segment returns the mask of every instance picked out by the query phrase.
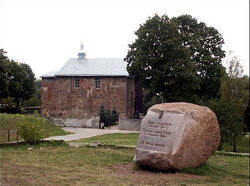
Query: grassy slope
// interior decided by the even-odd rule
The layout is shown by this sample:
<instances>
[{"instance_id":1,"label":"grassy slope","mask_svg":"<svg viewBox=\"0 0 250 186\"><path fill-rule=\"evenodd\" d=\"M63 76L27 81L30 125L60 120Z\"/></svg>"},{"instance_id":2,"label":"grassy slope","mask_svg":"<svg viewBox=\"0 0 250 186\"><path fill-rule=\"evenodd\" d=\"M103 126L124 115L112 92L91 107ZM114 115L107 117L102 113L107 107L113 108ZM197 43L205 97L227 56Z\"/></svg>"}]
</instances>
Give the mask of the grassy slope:
<instances>
[{"instance_id":1,"label":"grassy slope","mask_svg":"<svg viewBox=\"0 0 250 186\"><path fill-rule=\"evenodd\" d=\"M35 116L26 115L12 114L0 114L0 130L2 131L13 130L17 130L17 125L19 121L25 122L25 118L26 120L28 116L34 118ZM45 128L47 136L47 137L52 136L65 135L70 133L63 130L63 129L59 127L47 120L46 119ZM1 134L1 139L0 137L1 142L3 142L7 141L7 135ZM16 135L12 135L10 139L10 141L15 141L16 139ZM22 118L20 117L23 116ZM42 119L44 118L39 118Z\"/></svg>"},{"instance_id":2,"label":"grassy slope","mask_svg":"<svg viewBox=\"0 0 250 186\"><path fill-rule=\"evenodd\" d=\"M234 157L218 155L212 156L205 165L199 168L186 169L177 174L173 173L159 172L152 172L154 179L149 179L148 174L135 174L140 169L134 165L135 172L129 175L124 173L118 174L119 170L113 168L118 164L131 164L134 156L134 150L128 149L95 148L79 147L77 148L65 146L55 146L44 144L32 146L33 151L26 151L31 146L5 147L1 148L1 176L3 184L18 185L144 185L148 184L169 185L194 185L198 184L205 185L247 185L249 181L249 159L244 157ZM183 180L184 175L199 175L201 179L193 178L190 180ZM176 179L168 179L169 175L176 176Z\"/></svg>"},{"instance_id":3,"label":"grassy slope","mask_svg":"<svg viewBox=\"0 0 250 186\"><path fill-rule=\"evenodd\" d=\"M113 145L132 145L136 146L138 142L138 134L106 134L104 135L87 138L76 140L73 142L81 142L85 143L94 142L101 142L102 144ZM238 142L237 148L238 150L236 151L240 152L249 153L249 136L245 136ZM224 145L223 148L224 152L225 151L231 152L233 149L233 147L229 145Z\"/></svg>"}]
</instances>

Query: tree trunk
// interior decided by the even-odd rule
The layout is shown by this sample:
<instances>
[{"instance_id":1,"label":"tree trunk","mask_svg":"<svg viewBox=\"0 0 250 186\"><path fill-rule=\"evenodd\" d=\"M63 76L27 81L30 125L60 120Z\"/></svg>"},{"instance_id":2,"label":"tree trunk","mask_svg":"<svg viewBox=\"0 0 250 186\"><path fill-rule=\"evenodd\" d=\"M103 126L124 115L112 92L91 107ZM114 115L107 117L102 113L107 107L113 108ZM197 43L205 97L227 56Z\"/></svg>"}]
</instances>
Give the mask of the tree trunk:
<instances>
[{"instance_id":1,"label":"tree trunk","mask_svg":"<svg viewBox=\"0 0 250 186\"><path fill-rule=\"evenodd\" d=\"M20 99L16 98L16 109L19 109L19 100Z\"/></svg>"},{"instance_id":2,"label":"tree trunk","mask_svg":"<svg viewBox=\"0 0 250 186\"><path fill-rule=\"evenodd\" d=\"M236 152L237 148L236 150L236 137L234 135L233 140L233 152Z\"/></svg>"},{"instance_id":3,"label":"tree trunk","mask_svg":"<svg viewBox=\"0 0 250 186\"><path fill-rule=\"evenodd\" d=\"M23 107L24 101L24 99L22 99L21 102L22 107Z\"/></svg>"}]
</instances>

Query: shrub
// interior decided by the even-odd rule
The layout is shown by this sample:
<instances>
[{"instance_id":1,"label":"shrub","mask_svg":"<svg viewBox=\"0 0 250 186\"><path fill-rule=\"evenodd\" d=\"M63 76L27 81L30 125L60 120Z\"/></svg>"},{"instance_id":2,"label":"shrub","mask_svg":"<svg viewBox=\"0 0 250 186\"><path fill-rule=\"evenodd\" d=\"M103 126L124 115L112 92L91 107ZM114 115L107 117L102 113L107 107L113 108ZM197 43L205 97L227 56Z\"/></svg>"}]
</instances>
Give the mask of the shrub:
<instances>
[{"instance_id":1,"label":"shrub","mask_svg":"<svg viewBox=\"0 0 250 186\"><path fill-rule=\"evenodd\" d=\"M99 116L100 118L100 123L102 123L102 121L105 125L106 121L106 117L104 108L103 103L100 108ZM100 126L99 124L99 128L102 128Z\"/></svg>"},{"instance_id":2,"label":"shrub","mask_svg":"<svg viewBox=\"0 0 250 186\"><path fill-rule=\"evenodd\" d=\"M18 123L18 130L20 135L26 142L31 143L37 143L37 142L45 137L45 127L46 123L45 119L41 118L38 118L29 116L27 117L21 116L22 118Z\"/></svg>"},{"instance_id":3,"label":"shrub","mask_svg":"<svg viewBox=\"0 0 250 186\"><path fill-rule=\"evenodd\" d=\"M33 114L34 117L39 117L39 114L37 110L35 110Z\"/></svg>"},{"instance_id":4,"label":"shrub","mask_svg":"<svg viewBox=\"0 0 250 186\"><path fill-rule=\"evenodd\" d=\"M115 106L112 111L112 119L113 123L115 123L119 121L119 116L118 111L117 113Z\"/></svg>"},{"instance_id":5,"label":"shrub","mask_svg":"<svg viewBox=\"0 0 250 186\"><path fill-rule=\"evenodd\" d=\"M99 115L100 119L100 123L102 123L103 122L105 127L107 127L113 125L117 122L119 118L119 114L117 112L115 108L114 107L111 113L109 109L108 108L106 112L103 105L101 105Z\"/></svg>"}]
</instances>

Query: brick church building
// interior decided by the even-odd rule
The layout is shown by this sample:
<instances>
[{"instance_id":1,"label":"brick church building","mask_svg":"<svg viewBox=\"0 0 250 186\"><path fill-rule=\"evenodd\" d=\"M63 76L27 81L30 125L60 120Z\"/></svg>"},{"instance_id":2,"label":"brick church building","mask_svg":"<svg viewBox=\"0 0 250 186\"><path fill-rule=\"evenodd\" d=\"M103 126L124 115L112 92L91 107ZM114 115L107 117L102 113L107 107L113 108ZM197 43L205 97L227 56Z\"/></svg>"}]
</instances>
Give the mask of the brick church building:
<instances>
[{"instance_id":1,"label":"brick church building","mask_svg":"<svg viewBox=\"0 0 250 186\"><path fill-rule=\"evenodd\" d=\"M127 63L123 59L115 58L107 58L89 59L85 57L85 53L83 50L83 44L77 58L70 58L64 66L59 71L52 73L48 73L42 76L42 88L41 93L42 109L42 113L48 117L70 119L87 120L98 117L101 104L103 104L105 109L109 109L112 111L115 107L119 115L119 117L127 119L133 118L135 114L142 112L142 90L139 82L135 85L134 80L128 73L126 69Z\"/></svg>"}]
</instances>

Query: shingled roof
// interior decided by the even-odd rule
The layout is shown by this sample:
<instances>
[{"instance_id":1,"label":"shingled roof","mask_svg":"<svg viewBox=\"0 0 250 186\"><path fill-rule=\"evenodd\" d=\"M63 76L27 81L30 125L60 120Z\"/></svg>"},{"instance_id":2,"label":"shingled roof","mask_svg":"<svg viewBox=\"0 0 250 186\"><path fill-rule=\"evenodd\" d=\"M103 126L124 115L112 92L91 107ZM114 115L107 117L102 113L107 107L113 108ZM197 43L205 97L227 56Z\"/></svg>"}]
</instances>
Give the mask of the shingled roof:
<instances>
[{"instance_id":1,"label":"shingled roof","mask_svg":"<svg viewBox=\"0 0 250 186\"><path fill-rule=\"evenodd\" d=\"M89 59L85 58L80 60L79 58L70 58L67 62L59 71L55 72L50 72L40 77L44 78L60 76L129 76L129 75L126 69L127 63L121 58L97 58Z\"/></svg>"}]
</instances>

